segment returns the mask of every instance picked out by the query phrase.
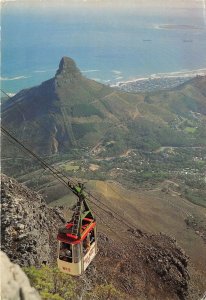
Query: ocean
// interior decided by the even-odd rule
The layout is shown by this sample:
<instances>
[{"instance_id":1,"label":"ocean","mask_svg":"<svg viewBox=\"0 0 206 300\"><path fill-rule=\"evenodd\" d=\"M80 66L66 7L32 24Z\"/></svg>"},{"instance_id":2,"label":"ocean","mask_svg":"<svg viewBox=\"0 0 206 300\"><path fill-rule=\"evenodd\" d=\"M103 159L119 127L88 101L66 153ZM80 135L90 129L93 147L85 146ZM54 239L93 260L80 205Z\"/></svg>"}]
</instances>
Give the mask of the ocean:
<instances>
[{"instance_id":1,"label":"ocean","mask_svg":"<svg viewBox=\"0 0 206 300\"><path fill-rule=\"evenodd\" d=\"M204 13L201 7L197 8L173 9L163 8L154 10L148 9L141 9L137 6L111 7L105 6L101 7L88 5L67 5L63 7L50 8L41 4L35 6L23 5L12 2L2 7L2 51L1 84L2 89L10 94L15 93L22 89L37 85L43 81L53 77L58 67L61 57L68 56L74 59L85 76L103 83L112 85L122 82L149 76L153 74L163 73L184 72L206 68L206 31Z\"/></svg>"}]
</instances>

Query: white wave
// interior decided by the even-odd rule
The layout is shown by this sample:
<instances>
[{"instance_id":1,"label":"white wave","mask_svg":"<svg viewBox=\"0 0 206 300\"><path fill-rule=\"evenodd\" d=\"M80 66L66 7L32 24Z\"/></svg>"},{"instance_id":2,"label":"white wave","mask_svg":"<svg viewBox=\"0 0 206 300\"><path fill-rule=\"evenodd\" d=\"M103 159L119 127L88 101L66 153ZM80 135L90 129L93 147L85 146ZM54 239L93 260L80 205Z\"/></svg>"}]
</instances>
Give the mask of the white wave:
<instances>
[{"instance_id":1,"label":"white wave","mask_svg":"<svg viewBox=\"0 0 206 300\"><path fill-rule=\"evenodd\" d=\"M111 85L111 86L115 87L116 86L125 85L136 82L140 81L151 80L159 79L164 78L176 78L180 77L184 78L192 78L198 75L203 76L205 76L206 74L206 68L201 68L203 69L191 70L185 70L173 72L167 73L161 73L151 74L150 76L146 77L142 77L136 78L126 81L120 81L115 84Z\"/></svg>"},{"instance_id":2,"label":"white wave","mask_svg":"<svg viewBox=\"0 0 206 300\"><path fill-rule=\"evenodd\" d=\"M190 70L184 70L172 72L161 73L151 74L150 77L153 78L170 77L177 77L181 76L182 77L186 76L186 77L198 75L206 75L206 68L200 68L202 69Z\"/></svg>"},{"instance_id":3,"label":"white wave","mask_svg":"<svg viewBox=\"0 0 206 300\"><path fill-rule=\"evenodd\" d=\"M48 71L46 70L36 70L32 72L36 73L44 73Z\"/></svg>"},{"instance_id":4,"label":"white wave","mask_svg":"<svg viewBox=\"0 0 206 300\"><path fill-rule=\"evenodd\" d=\"M11 97L15 96L17 94L15 93L7 93L8 96Z\"/></svg>"},{"instance_id":5,"label":"white wave","mask_svg":"<svg viewBox=\"0 0 206 300\"><path fill-rule=\"evenodd\" d=\"M87 73L97 72L101 71L96 69L92 69L90 70L81 70L82 73Z\"/></svg>"},{"instance_id":6,"label":"white wave","mask_svg":"<svg viewBox=\"0 0 206 300\"><path fill-rule=\"evenodd\" d=\"M55 69L47 69L45 70L34 70L33 73L44 73L53 72L57 70Z\"/></svg>"},{"instance_id":7,"label":"white wave","mask_svg":"<svg viewBox=\"0 0 206 300\"><path fill-rule=\"evenodd\" d=\"M121 75L123 73L121 71L117 70L111 70L113 71L110 71L116 75Z\"/></svg>"},{"instance_id":8,"label":"white wave","mask_svg":"<svg viewBox=\"0 0 206 300\"><path fill-rule=\"evenodd\" d=\"M114 79L118 80L123 79L125 77L121 76L119 76Z\"/></svg>"},{"instance_id":9,"label":"white wave","mask_svg":"<svg viewBox=\"0 0 206 300\"><path fill-rule=\"evenodd\" d=\"M91 78L92 80L100 82L103 80L99 78Z\"/></svg>"},{"instance_id":10,"label":"white wave","mask_svg":"<svg viewBox=\"0 0 206 300\"><path fill-rule=\"evenodd\" d=\"M154 29L161 30L200 30L205 29L201 26L197 26L188 24L180 24L182 25L176 24L154 24L153 27Z\"/></svg>"},{"instance_id":11,"label":"white wave","mask_svg":"<svg viewBox=\"0 0 206 300\"><path fill-rule=\"evenodd\" d=\"M16 93L6 92L6 94L10 97L12 97L16 95ZM6 97L5 93L4 95L3 93L3 97Z\"/></svg>"},{"instance_id":12,"label":"white wave","mask_svg":"<svg viewBox=\"0 0 206 300\"><path fill-rule=\"evenodd\" d=\"M19 80L29 78L32 76L17 76L15 77L0 77L0 80L3 81L8 81Z\"/></svg>"}]
</instances>

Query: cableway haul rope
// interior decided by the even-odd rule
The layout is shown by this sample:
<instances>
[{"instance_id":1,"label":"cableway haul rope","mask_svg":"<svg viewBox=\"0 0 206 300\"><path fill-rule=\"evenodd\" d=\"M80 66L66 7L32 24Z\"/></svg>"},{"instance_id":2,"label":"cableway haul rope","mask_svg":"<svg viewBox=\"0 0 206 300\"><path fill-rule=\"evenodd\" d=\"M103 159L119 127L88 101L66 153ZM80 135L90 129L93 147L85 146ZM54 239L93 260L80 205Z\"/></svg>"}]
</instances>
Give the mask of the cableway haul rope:
<instances>
[{"instance_id":1,"label":"cableway haul rope","mask_svg":"<svg viewBox=\"0 0 206 300\"><path fill-rule=\"evenodd\" d=\"M68 181L72 183L74 185L78 185L78 182L74 182L71 178L64 174L53 166L52 167L47 164L42 158L37 155L32 151L24 144L21 142L10 133L9 134L8 130L6 134L22 147L24 150L28 151L30 155L31 155L40 162L44 169L49 169L50 173L51 171L53 175L57 179L64 185L68 188ZM89 192L84 192L88 194L87 200L91 201L92 203L96 205L94 201L90 200L92 198L103 205L104 207L113 213L113 217L117 220L122 223L129 228L134 227L134 224L130 224L128 221L124 221L122 216L112 209ZM16 105L20 113L23 115L23 111L19 103L13 100L13 98L7 93L1 89L0 89L2 93L3 93L13 101L14 105ZM104 211L104 212L109 213L109 212L100 207L98 207ZM59 174L66 178L66 182L61 176L60 178ZM45 130L49 132L47 127ZM114 215L118 216L118 218L114 216Z\"/></svg>"},{"instance_id":2,"label":"cableway haul rope","mask_svg":"<svg viewBox=\"0 0 206 300\"><path fill-rule=\"evenodd\" d=\"M90 193L88 193L90 197L90 198L87 197L86 199L88 200L98 208L104 211L105 213L110 214L110 212L108 212L108 210L106 210L101 207L93 201L92 202L91 197L98 201L100 201ZM115 233L121 240L122 238L109 226L97 212L93 210L95 214L105 226L107 226L111 232ZM5 135L8 139L9 142L16 146L23 152L27 155L28 155L28 152L23 149L20 145L9 139L7 135ZM59 180L64 186L68 188L68 187L67 183L65 186L65 182L60 181L59 178L56 178L56 174L55 173L55 178ZM47 168L43 167L45 171L46 169L47 171ZM111 209L109 208L107 209L110 209L111 212ZM122 220L121 223L123 223ZM131 227L132 226L128 227L131 228ZM5 134L4 131L3 133ZM100 203L102 203L101 201ZM3 129L2 130L3 132ZM54 174L53 175L54 177Z\"/></svg>"},{"instance_id":3,"label":"cableway haul rope","mask_svg":"<svg viewBox=\"0 0 206 300\"><path fill-rule=\"evenodd\" d=\"M70 177L66 180L59 176L59 171L53 167L50 166L42 159L32 151L16 138L2 126L1 125L2 132L19 146L20 146L23 152L28 154L38 160L42 166L45 170L49 170L55 178L67 188L71 190L71 189L68 185L68 179L72 184L76 185L76 184ZM112 211L112 215L116 220L130 229L134 229L134 225L130 224L122 219L122 216L113 210L108 206L90 193L84 192L87 194L86 199L88 200L94 205L101 210L102 210L106 213L111 217L111 213ZM110 231L114 233L120 238L119 236L107 223L103 222L102 218L95 212L96 216L108 227ZM92 200L91 198L92 198L104 206L106 209L103 208ZM61 175L67 178L64 174Z\"/></svg>"},{"instance_id":4,"label":"cableway haul rope","mask_svg":"<svg viewBox=\"0 0 206 300\"><path fill-rule=\"evenodd\" d=\"M120 215L90 193L87 193L84 189L83 183L77 183L54 167L49 165L26 145L17 139L14 134L9 131L3 126L1 126L2 133L3 133L10 143L14 144L26 154L28 154L34 158L40 163L44 170L48 170L53 174L51 175L77 196L78 200L75 207L72 218L65 226L64 228L60 228L57 236L58 244L58 255L57 260L58 268L63 272L71 275L78 276L83 273L94 258L98 251L97 247L97 243L96 220L86 201L87 199L98 208L111 216L111 211L113 217L122 224L122 223L131 229L131 225L124 221ZM118 237L124 245L122 238L114 231L95 211L95 214L105 226ZM14 105L17 105L19 111L22 115L24 121L25 121L25 117L18 102L15 102L8 94L1 90L6 95L13 100ZM102 205L99 205L94 201L98 202Z\"/></svg>"},{"instance_id":5,"label":"cableway haul rope","mask_svg":"<svg viewBox=\"0 0 206 300\"><path fill-rule=\"evenodd\" d=\"M122 224L126 225L130 230L133 226L122 220L122 217L108 206L99 200L90 193L85 192L83 184L79 183L76 184L73 180L64 175L60 176L60 172L52 166L50 166L40 157L20 141L10 132L1 125L2 134L3 133L13 145L15 142L19 149L33 157L42 165L43 169L50 171L54 177L77 196L78 200L71 220L66 224L64 228L60 228L57 236L58 244L58 255L57 260L58 268L63 272L74 276L78 276L84 273L85 270L96 255L98 251L97 246L97 241L96 220L86 201L88 200L101 210L102 210L111 216L111 211L113 217ZM96 215L104 225L120 239L122 244L125 245L122 238L95 212ZM98 201L104 208L97 204L94 200Z\"/></svg>"},{"instance_id":6,"label":"cableway haul rope","mask_svg":"<svg viewBox=\"0 0 206 300\"><path fill-rule=\"evenodd\" d=\"M56 169L55 168L50 166L41 158L31 150L15 137L7 130L2 126L1 125L2 132L8 137L12 140L18 145L20 146L23 152L28 154L33 157L40 162L40 163L45 170L49 170L56 179L60 182L66 187L71 190L71 189L68 185L68 181L75 185L77 184L72 179L67 177ZM116 212L107 205L98 199L89 192L89 193L85 191L87 195L86 199L93 203L94 205L105 212L111 216L111 211L112 213L113 218L114 218L119 222L120 222L130 229L135 227L133 226L135 225L130 224L122 219L122 216ZM92 200L91 198L92 198L97 201L107 209L103 208ZM66 178L68 179L66 180L60 176L58 175L60 174Z\"/></svg>"}]
</instances>

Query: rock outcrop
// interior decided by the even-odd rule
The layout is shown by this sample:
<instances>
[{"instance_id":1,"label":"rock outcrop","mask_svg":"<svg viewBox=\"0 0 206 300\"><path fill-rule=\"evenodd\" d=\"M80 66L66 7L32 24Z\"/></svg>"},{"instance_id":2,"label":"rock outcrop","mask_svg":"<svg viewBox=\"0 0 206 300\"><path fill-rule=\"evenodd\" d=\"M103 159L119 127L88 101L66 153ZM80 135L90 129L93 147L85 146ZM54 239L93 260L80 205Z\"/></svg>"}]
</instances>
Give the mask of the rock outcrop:
<instances>
[{"instance_id":1,"label":"rock outcrop","mask_svg":"<svg viewBox=\"0 0 206 300\"><path fill-rule=\"evenodd\" d=\"M81 78L81 74L79 69L77 67L75 63L71 58L67 57L63 57L60 62L59 64L59 68L56 73L55 77L56 81L58 79L64 78L71 79L70 83L72 80L79 79Z\"/></svg>"},{"instance_id":2,"label":"rock outcrop","mask_svg":"<svg viewBox=\"0 0 206 300\"><path fill-rule=\"evenodd\" d=\"M1 187L2 203L1 219L2 241L2 249L9 257L13 261L17 263L21 266L28 266L33 265L38 266L43 263L48 264L52 263L55 260L57 248L56 241L56 236L58 229L65 221L62 213L59 208L52 208L48 207L43 199L36 193L30 190L29 189L4 175L1 176L2 183Z\"/></svg>"},{"instance_id":3,"label":"rock outcrop","mask_svg":"<svg viewBox=\"0 0 206 300\"><path fill-rule=\"evenodd\" d=\"M18 265L11 262L7 256L6 254L1 251L0 254L0 262L1 276L1 289L1 299L4 300L41 300L41 298L38 293L34 288L30 286L30 283L26 275Z\"/></svg>"}]
</instances>

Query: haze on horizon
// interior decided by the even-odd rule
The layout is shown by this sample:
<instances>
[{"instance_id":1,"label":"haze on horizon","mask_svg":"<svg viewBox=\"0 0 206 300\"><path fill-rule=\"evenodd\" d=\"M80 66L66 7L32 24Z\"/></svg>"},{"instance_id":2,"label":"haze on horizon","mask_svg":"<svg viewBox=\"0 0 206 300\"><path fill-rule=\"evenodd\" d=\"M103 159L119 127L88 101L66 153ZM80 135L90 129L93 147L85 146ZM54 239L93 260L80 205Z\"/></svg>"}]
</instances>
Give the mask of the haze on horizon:
<instances>
[{"instance_id":1,"label":"haze on horizon","mask_svg":"<svg viewBox=\"0 0 206 300\"><path fill-rule=\"evenodd\" d=\"M128 6L136 6L148 8L151 7L158 7L189 8L193 8L197 7L205 9L205 0L146 0L148 1L142 0L127 0L129 1L121 0L57 0L21 0L0 0L1 4L8 4L13 5L18 3L19 4L28 6L39 5L41 4L53 7L54 6L58 6L58 7L63 5L80 4L80 5L85 4L105 6L106 5L112 6L115 5L115 7Z\"/></svg>"}]
</instances>

